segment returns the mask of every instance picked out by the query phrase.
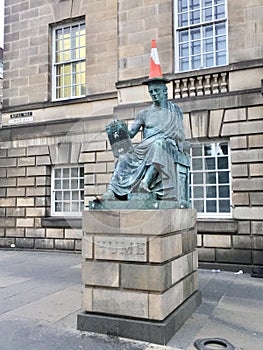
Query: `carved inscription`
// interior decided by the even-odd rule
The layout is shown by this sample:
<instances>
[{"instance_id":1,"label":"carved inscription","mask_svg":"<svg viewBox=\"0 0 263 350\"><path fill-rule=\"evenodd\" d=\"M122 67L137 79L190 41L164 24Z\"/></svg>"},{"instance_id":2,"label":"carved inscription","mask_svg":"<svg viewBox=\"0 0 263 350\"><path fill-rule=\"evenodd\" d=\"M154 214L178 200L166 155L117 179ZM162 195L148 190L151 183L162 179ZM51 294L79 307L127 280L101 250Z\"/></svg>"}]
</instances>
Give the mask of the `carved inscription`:
<instances>
[{"instance_id":1,"label":"carved inscription","mask_svg":"<svg viewBox=\"0 0 263 350\"><path fill-rule=\"evenodd\" d=\"M147 261L147 249L146 238L114 237L103 237L95 237L95 259L119 260L128 261Z\"/></svg>"}]
</instances>

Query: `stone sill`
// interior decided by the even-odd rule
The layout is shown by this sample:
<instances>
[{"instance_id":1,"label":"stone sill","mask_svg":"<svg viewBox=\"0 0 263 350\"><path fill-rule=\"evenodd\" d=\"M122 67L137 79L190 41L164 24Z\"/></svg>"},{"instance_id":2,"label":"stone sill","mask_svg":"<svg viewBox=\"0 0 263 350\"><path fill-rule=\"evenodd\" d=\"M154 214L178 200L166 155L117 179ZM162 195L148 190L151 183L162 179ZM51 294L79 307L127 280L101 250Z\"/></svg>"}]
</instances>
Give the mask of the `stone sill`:
<instances>
[{"instance_id":1,"label":"stone sill","mask_svg":"<svg viewBox=\"0 0 263 350\"><path fill-rule=\"evenodd\" d=\"M42 227L49 228L68 228L81 229L82 227L82 218L71 217L65 218L67 217L57 217L53 216L55 217L45 217L41 219L41 223Z\"/></svg>"},{"instance_id":2,"label":"stone sill","mask_svg":"<svg viewBox=\"0 0 263 350\"><path fill-rule=\"evenodd\" d=\"M117 93L118 92L114 91L112 92L108 92L90 95L89 95L85 97L75 98L56 101L51 101L41 102L31 103L23 105L13 106L5 106L3 105L2 113L9 113L18 111L20 112L26 110L31 110L43 108L54 107L76 104L90 102L98 101L102 100L115 99L117 98Z\"/></svg>"}]
</instances>

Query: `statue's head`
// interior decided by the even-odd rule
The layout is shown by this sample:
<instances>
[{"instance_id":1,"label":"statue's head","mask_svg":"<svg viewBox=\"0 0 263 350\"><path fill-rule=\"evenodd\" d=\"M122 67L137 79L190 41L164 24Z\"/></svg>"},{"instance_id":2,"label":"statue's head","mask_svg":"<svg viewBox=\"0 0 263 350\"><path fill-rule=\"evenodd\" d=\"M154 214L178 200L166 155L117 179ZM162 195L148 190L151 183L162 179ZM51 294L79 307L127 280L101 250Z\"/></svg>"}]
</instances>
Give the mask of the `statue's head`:
<instances>
[{"instance_id":1,"label":"statue's head","mask_svg":"<svg viewBox=\"0 0 263 350\"><path fill-rule=\"evenodd\" d=\"M158 106L163 105L167 100L167 87L164 81L160 80L153 80L148 83L148 91L152 99L154 104Z\"/></svg>"}]
</instances>

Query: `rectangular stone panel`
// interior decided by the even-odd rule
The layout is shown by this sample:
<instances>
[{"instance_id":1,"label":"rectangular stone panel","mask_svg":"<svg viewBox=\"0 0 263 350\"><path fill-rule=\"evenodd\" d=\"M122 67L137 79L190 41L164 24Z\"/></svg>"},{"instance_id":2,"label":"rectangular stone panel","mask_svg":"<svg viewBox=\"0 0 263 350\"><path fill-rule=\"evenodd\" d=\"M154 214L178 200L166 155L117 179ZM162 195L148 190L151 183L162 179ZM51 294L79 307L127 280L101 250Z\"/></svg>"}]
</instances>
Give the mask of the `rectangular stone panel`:
<instances>
[{"instance_id":1,"label":"rectangular stone panel","mask_svg":"<svg viewBox=\"0 0 263 350\"><path fill-rule=\"evenodd\" d=\"M198 288L198 274L196 270L195 272L194 272L183 280L183 294L184 300L188 299Z\"/></svg>"},{"instance_id":2,"label":"rectangular stone panel","mask_svg":"<svg viewBox=\"0 0 263 350\"><path fill-rule=\"evenodd\" d=\"M175 234L177 235L162 237L158 237L154 238L149 241L149 261L152 262L156 262L158 263L166 261L174 258L182 254L182 235L180 234Z\"/></svg>"},{"instance_id":3,"label":"rectangular stone panel","mask_svg":"<svg viewBox=\"0 0 263 350\"><path fill-rule=\"evenodd\" d=\"M171 285L171 265L172 264L168 263L164 265L157 265L125 264L121 264L121 287L128 289L134 289L163 292L168 289Z\"/></svg>"},{"instance_id":4,"label":"rectangular stone panel","mask_svg":"<svg viewBox=\"0 0 263 350\"><path fill-rule=\"evenodd\" d=\"M81 278L83 285L96 286L119 287L119 263L101 262L91 261L87 261L82 263Z\"/></svg>"},{"instance_id":5,"label":"rectangular stone panel","mask_svg":"<svg viewBox=\"0 0 263 350\"><path fill-rule=\"evenodd\" d=\"M183 278L193 272L193 253L189 253L189 254L183 256L179 258L172 261L172 284L174 284L181 280Z\"/></svg>"},{"instance_id":6,"label":"rectangular stone panel","mask_svg":"<svg viewBox=\"0 0 263 350\"><path fill-rule=\"evenodd\" d=\"M143 318L148 318L148 293L122 291L111 289L103 290L105 289L93 289L93 304L92 311L95 312L118 315L134 317Z\"/></svg>"},{"instance_id":7,"label":"rectangular stone panel","mask_svg":"<svg viewBox=\"0 0 263 350\"><path fill-rule=\"evenodd\" d=\"M149 317L150 319L159 320L163 320L183 302L183 282L180 282L171 288L167 291L161 294L150 294L149 297Z\"/></svg>"},{"instance_id":8,"label":"rectangular stone panel","mask_svg":"<svg viewBox=\"0 0 263 350\"><path fill-rule=\"evenodd\" d=\"M130 261L147 261L147 241L145 237L135 237L113 236L95 236L94 245L94 249L95 259L111 260Z\"/></svg>"},{"instance_id":9,"label":"rectangular stone panel","mask_svg":"<svg viewBox=\"0 0 263 350\"><path fill-rule=\"evenodd\" d=\"M204 246L205 247L212 247L216 248L217 247L226 248L230 248L231 246L231 236L229 235L221 235L223 234L217 235L208 235L208 234L203 236Z\"/></svg>"}]
</instances>

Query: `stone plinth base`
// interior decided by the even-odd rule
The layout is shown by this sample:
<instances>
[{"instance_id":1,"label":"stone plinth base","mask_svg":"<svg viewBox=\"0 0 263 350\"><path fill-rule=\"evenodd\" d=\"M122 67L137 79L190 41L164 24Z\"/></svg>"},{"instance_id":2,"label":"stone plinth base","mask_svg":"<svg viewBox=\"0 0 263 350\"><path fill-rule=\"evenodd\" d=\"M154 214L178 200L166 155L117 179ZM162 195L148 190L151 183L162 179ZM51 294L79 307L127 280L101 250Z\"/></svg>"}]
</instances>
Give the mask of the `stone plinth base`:
<instances>
[{"instance_id":1,"label":"stone plinth base","mask_svg":"<svg viewBox=\"0 0 263 350\"><path fill-rule=\"evenodd\" d=\"M82 268L82 282L84 286L82 297L82 308L84 312L78 316L78 329L104 333L109 333L149 341L153 341L155 330L157 335L154 342L165 344L173 334L192 313L199 303L197 267L198 263L196 248L196 211L191 209L155 210L96 210L84 211L83 215ZM139 336L135 333L141 334L139 328L143 324L147 335ZM128 322L133 331L123 331ZM120 325L123 332L118 334ZM108 325L103 332L103 325ZM159 326L161 333L157 332ZM185 317L178 316L183 314Z\"/></svg>"},{"instance_id":2,"label":"stone plinth base","mask_svg":"<svg viewBox=\"0 0 263 350\"><path fill-rule=\"evenodd\" d=\"M87 331L104 334L139 340L162 345L166 345L169 341L201 303L201 293L198 291L191 295L188 299L163 321L148 321L140 319L134 319L104 315L93 314L84 312L79 314L77 320L77 328L82 331Z\"/></svg>"}]
</instances>

